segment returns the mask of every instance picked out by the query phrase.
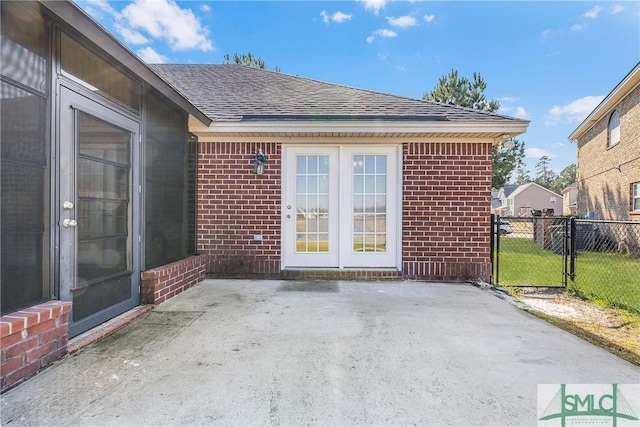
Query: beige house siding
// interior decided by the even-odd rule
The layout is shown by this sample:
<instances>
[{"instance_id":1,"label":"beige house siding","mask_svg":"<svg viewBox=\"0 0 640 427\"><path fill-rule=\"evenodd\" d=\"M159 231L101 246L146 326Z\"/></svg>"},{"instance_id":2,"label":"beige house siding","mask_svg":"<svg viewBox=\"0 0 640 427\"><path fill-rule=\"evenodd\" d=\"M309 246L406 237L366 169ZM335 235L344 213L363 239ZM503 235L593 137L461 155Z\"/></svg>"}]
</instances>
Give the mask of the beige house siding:
<instances>
[{"instance_id":1,"label":"beige house siding","mask_svg":"<svg viewBox=\"0 0 640 427\"><path fill-rule=\"evenodd\" d=\"M563 197L544 188L534 184L526 184L526 188L520 188L513 193L510 197L513 201L513 215L518 216L527 216L531 215L532 210L539 210L544 213L549 209L553 209L553 215L561 215L563 207ZM555 203L552 203L552 198L555 198Z\"/></svg>"},{"instance_id":2,"label":"beige house siding","mask_svg":"<svg viewBox=\"0 0 640 427\"><path fill-rule=\"evenodd\" d=\"M578 190L578 216L585 216L592 211L594 219L626 220L640 221L640 211L631 212L631 187L633 183L640 182L640 86L636 86L609 111L594 124L591 128L578 138L578 168L577 172ZM620 142L612 147L607 147L607 128L609 119L614 109L620 113Z\"/></svg>"},{"instance_id":3,"label":"beige house siding","mask_svg":"<svg viewBox=\"0 0 640 427\"><path fill-rule=\"evenodd\" d=\"M575 186L571 186L564 189L562 194L563 198L563 209L562 211L563 215L572 215L576 214L576 206L578 194L577 187Z\"/></svg>"}]
</instances>

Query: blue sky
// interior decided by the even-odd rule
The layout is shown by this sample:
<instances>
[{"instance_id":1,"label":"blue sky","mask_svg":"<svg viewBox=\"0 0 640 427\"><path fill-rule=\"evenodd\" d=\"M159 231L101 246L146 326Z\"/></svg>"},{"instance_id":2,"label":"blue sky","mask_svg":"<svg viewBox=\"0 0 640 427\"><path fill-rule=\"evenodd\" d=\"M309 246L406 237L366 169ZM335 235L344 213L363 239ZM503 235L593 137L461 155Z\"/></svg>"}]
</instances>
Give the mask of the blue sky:
<instances>
[{"instance_id":1,"label":"blue sky","mask_svg":"<svg viewBox=\"0 0 640 427\"><path fill-rule=\"evenodd\" d=\"M479 72L487 83L486 97L501 101L501 113L531 121L528 131L517 138L525 142L527 167L535 175L535 165L541 156L548 155L556 172L576 161L576 147L566 138L596 105L609 93L640 60L640 1L491 1L400 1L378 0L348 1L269 1L77 0L79 5L148 63L222 63L225 54L250 52L264 59L270 69L277 66L285 73L355 87L416 98L433 89L440 77L455 68L462 77Z\"/></svg>"}]
</instances>

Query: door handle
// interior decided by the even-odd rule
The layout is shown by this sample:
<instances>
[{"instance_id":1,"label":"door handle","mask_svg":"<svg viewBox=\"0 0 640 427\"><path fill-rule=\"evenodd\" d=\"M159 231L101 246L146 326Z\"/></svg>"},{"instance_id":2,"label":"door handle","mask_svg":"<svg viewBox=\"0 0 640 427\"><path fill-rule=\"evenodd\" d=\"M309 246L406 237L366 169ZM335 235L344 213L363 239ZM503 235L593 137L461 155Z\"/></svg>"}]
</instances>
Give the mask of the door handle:
<instances>
[{"instance_id":1,"label":"door handle","mask_svg":"<svg viewBox=\"0 0 640 427\"><path fill-rule=\"evenodd\" d=\"M78 226L77 225L77 221L75 220L69 219L65 219L62 221L62 225L67 228L74 227Z\"/></svg>"}]
</instances>

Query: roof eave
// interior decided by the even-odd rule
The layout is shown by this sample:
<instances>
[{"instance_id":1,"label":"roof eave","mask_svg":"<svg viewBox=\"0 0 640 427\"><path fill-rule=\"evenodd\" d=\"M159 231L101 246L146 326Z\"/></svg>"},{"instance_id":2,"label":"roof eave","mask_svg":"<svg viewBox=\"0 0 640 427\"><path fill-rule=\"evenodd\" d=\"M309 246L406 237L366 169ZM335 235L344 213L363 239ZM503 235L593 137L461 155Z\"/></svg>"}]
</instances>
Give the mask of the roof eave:
<instances>
[{"instance_id":1,"label":"roof eave","mask_svg":"<svg viewBox=\"0 0 640 427\"><path fill-rule=\"evenodd\" d=\"M210 126L197 126L191 130L197 133L210 134L256 135L261 134L270 135L285 134L304 135L369 134L383 135L414 134L418 135L431 134L481 134L486 137L494 139L494 144L498 144L500 137L506 135L512 137L525 133L530 122L526 121L458 122L432 121L423 122L409 121L393 121L377 120L359 121L331 120L319 122L315 121L288 120L278 121L271 120L265 121L253 120L251 121L238 121L212 122Z\"/></svg>"},{"instance_id":2,"label":"roof eave","mask_svg":"<svg viewBox=\"0 0 640 427\"><path fill-rule=\"evenodd\" d=\"M40 0L41 4L62 21L78 31L105 51L119 62L125 66L145 82L157 90L204 125L209 125L212 120L190 102L163 79L144 62L78 6L71 1L52 1Z\"/></svg>"},{"instance_id":3,"label":"roof eave","mask_svg":"<svg viewBox=\"0 0 640 427\"><path fill-rule=\"evenodd\" d=\"M585 133L604 116L629 93L640 84L640 61L625 77L581 123L567 138L571 141L575 141Z\"/></svg>"}]
</instances>

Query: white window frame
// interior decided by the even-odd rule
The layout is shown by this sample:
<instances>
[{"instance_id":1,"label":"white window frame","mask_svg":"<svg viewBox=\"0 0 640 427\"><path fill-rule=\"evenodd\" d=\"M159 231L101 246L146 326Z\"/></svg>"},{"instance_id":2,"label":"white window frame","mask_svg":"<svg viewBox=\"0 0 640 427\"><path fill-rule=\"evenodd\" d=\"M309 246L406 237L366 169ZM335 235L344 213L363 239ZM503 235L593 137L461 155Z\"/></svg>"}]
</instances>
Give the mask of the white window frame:
<instances>
[{"instance_id":1,"label":"white window frame","mask_svg":"<svg viewBox=\"0 0 640 427\"><path fill-rule=\"evenodd\" d=\"M612 147L616 145L620 142L620 115L618 111L614 110L610 115L608 124L607 129L607 146Z\"/></svg>"},{"instance_id":2,"label":"white window frame","mask_svg":"<svg viewBox=\"0 0 640 427\"><path fill-rule=\"evenodd\" d=\"M635 182L637 183L632 183L631 200L631 205L632 211L636 212L640 212L640 182Z\"/></svg>"}]
</instances>

